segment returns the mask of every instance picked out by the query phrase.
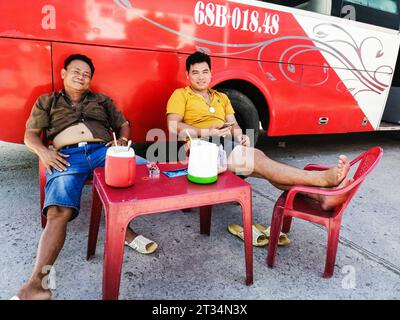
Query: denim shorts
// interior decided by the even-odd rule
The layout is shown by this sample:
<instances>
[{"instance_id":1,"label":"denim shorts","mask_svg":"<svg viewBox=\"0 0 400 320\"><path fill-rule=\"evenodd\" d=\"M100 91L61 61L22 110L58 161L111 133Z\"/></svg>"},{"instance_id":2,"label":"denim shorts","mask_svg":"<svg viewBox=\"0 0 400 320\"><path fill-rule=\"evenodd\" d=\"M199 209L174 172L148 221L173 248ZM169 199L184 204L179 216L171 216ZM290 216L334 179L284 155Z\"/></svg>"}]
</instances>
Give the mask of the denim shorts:
<instances>
[{"instance_id":1,"label":"denim shorts","mask_svg":"<svg viewBox=\"0 0 400 320\"><path fill-rule=\"evenodd\" d=\"M42 214L46 216L49 206L58 206L72 208L74 212L71 221L79 215L81 194L86 180L92 176L94 168L104 167L107 148L103 143L97 143L95 144L88 144L84 146L71 148L62 148L58 151L69 156L66 159L70 164L66 171L60 172L52 168L53 173L49 174L46 170L46 176L45 197L44 206ZM136 164L145 164L149 162L142 157L136 156Z\"/></svg>"}]
</instances>

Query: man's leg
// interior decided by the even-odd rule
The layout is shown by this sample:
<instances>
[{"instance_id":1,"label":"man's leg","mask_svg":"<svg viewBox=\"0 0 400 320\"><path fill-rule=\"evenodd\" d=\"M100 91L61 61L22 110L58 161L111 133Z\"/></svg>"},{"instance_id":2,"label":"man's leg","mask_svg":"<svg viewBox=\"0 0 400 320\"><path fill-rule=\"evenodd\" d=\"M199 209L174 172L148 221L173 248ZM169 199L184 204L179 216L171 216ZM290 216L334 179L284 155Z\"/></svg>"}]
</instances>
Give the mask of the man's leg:
<instances>
[{"instance_id":1,"label":"man's leg","mask_svg":"<svg viewBox=\"0 0 400 320\"><path fill-rule=\"evenodd\" d=\"M228 160L228 169L234 172L243 172L252 176L266 179L277 188L285 191L294 185L305 185L317 187L329 187L342 188L351 183L351 180L345 179L350 167L348 159L344 156L340 156L337 165L325 171L309 171L300 169L284 164L275 161L269 158L260 150L238 146L232 152ZM321 205L324 210L328 210L332 209L336 206L345 201L347 194L336 196L326 196L311 194L304 194L307 196L321 202Z\"/></svg>"},{"instance_id":2,"label":"man's leg","mask_svg":"<svg viewBox=\"0 0 400 320\"><path fill-rule=\"evenodd\" d=\"M347 198L348 193L345 193L338 196L328 196L316 194L307 193L301 192L301 194L305 195L310 198L314 199L320 202L321 203L321 207L325 210L331 210L345 201ZM346 187L349 184L354 180L352 179L345 178L337 187L328 189L337 189ZM270 183L272 184L278 189L285 191L289 190L292 186L278 185L280 184Z\"/></svg>"},{"instance_id":3,"label":"man's leg","mask_svg":"<svg viewBox=\"0 0 400 320\"><path fill-rule=\"evenodd\" d=\"M47 213L47 223L45 228L42 233L39 243L38 248L35 266L31 276L27 283L18 291L18 297L23 300L45 300L51 298L51 291L47 288L44 287L42 283L44 276L48 275L49 270L45 266L53 266L64 244L66 236L67 225L73 214L73 210L74 209L56 206L49 206Z\"/></svg>"},{"instance_id":4,"label":"man's leg","mask_svg":"<svg viewBox=\"0 0 400 320\"><path fill-rule=\"evenodd\" d=\"M46 171L46 178L45 199L43 213L47 218L46 226L42 233L38 246L37 256L33 272L29 280L20 290L17 295L21 299L40 299L42 300L51 298L51 292L47 286L47 278L51 276L50 269L53 265L64 244L68 222L77 216L79 212L80 199L82 190L86 179L88 170L83 153L77 148L61 149L62 153L70 155L68 161L72 165L65 171L58 171L53 169L51 174Z\"/></svg>"},{"instance_id":5,"label":"man's leg","mask_svg":"<svg viewBox=\"0 0 400 320\"><path fill-rule=\"evenodd\" d=\"M289 186L298 185L303 185L321 187L335 187L339 185L346 176L349 170L349 162L346 156L340 156L337 165L325 171L309 171L296 168L273 160L269 158L260 150L253 148L236 146L230 155L228 161L228 169L233 172L245 174L263 178L275 185Z\"/></svg>"}]
</instances>

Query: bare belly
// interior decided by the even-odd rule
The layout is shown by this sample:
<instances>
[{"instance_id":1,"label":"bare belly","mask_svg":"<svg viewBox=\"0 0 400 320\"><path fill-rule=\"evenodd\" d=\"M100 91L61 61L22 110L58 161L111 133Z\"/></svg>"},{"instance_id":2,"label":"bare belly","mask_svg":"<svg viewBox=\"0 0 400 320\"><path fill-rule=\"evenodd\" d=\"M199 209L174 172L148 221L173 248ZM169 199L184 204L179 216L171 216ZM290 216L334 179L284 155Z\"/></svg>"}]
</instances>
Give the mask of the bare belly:
<instances>
[{"instance_id":1,"label":"bare belly","mask_svg":"<svg viewBox=\"0 0 400 320\"><path fill-rule=\"evenodd\" d=\"M56 136L53 140L53 144L56 149L59 149L67 145L74 144L85 141L99 141L99 142L103 141L102 139L94 138L91 132L84 123L79 123L79 124L69 127L65 129Z\"/></svg>"}]
</instances>

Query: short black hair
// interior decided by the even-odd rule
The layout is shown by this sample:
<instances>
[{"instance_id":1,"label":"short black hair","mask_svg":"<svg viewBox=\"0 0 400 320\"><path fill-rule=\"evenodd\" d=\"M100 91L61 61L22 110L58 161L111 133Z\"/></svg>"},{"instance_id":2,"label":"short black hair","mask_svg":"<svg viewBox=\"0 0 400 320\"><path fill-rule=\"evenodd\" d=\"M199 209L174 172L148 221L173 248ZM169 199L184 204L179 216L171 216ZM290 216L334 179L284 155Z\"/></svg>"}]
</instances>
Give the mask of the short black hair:
<instances>
[{"instance_id":1,"label":"short black hair","mask_svg":"<svg viewBox=\"0 0 400 320\"><path fill-rule=\"evenodd\" d=\"M189 72L191 66L197 63L199 63L206 62L211 70L211 63L210 56L205 53L198 51L196 51L196 52L188 56L188 57L186 60L186 71Z\"/></svg>"},{"instance_id":2,"label":"short black hair","mask_svg":"<svg viewBox=\"0 0 400 320\"><path fill-rule=\"evenodd\" d=\"M75 60L79 60L84 62L88 64L91 70L91 77L93 77L95 70L94 64L90 58L84 55L80 54L72 54L65 59L64 64L64 69L68 69L67 68L71 62Z\"/></svg>"}]
</instances>

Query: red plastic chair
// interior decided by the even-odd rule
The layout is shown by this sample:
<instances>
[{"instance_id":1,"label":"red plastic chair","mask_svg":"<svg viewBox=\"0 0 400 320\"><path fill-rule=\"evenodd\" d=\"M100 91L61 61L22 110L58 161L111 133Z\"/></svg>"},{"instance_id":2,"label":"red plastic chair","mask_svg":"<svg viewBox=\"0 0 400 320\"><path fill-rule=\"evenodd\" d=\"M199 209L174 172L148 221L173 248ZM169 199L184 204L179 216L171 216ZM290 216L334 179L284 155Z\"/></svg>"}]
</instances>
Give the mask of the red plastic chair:
<instances>
[{"instance_id":1,"label":"red plastic chair","mask_svg":"<svg viewBox=\"0 0 400 320\"><path fill-rule=\"evenodd\" d=\"M379 147L373 147L350 162L351 166L359 163L353 177L354 181L343 188L330 190L313 187L301 186L294 186L289 191L283 192L276 202L272 216L270 236L268 250L267 263L269 267L274 268L275 258L280 231L286 233L290 231L292 218L295 217L325 226L328 231L328 237L326 259L323 278L330 278L333 274L337 250L342 217L345 209L365 178L373 169L377 164L382 156L383 150ZM301 194L298 192L302 192L330 196L347 194L347 198L343 203L332 210L326 211L322 209L319 202ZM311 164L303 168L306 170L316 170L320 171L328 169L329 167Z\"/></svg>"}]
</instances>

